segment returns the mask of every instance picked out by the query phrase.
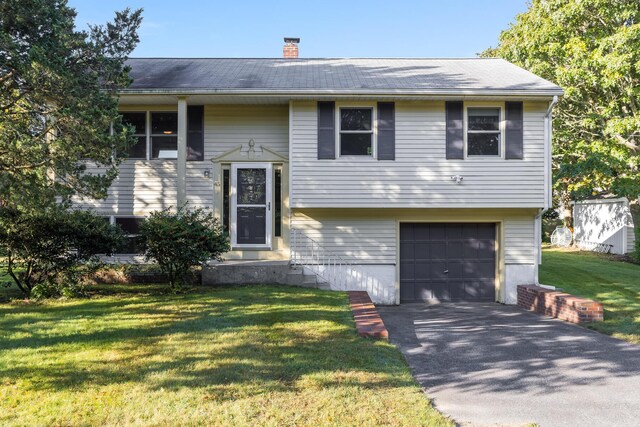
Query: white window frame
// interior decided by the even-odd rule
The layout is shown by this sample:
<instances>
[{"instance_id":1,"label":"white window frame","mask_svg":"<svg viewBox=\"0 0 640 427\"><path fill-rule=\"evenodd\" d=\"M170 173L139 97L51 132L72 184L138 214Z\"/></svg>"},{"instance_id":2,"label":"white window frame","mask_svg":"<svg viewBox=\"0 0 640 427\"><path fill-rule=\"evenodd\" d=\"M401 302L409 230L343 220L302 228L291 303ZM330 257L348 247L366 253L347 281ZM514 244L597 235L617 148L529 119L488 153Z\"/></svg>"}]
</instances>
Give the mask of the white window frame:
<instances>
[{"instance_id":1,"label":"white window frame","mask_svg":"<svg viewBox=\"0 0 640 427\"><path fill-rule=\"evenodd\" d=\"M505 143L505 103L475 102L465 102L464 109L464 159L504 159ZM498 155L468 155L468 123L469 125L468 112L468 108L476 108L499 109L499 124L500 142L498 148Z\"/></svg>"},{"instance_id":2,"label":"white window frame","mask_svg":"<svg viewBox=\"0 0 640 427\"><path fill-rule=\"evenodd\" d=\"M273 167L272 163L254 163L249 162L245 163L231 163L231 176L230 189L231 205L230 225L231 243L232 249L248 248L265 249L272 250L273 218L273 196L272 192L273 182ZM265 244L238 244L237 241L237 173L238 169L266 169L266 185L265 208ZM247 205L250 206L261 206L259 205Z\"/></svg>"},{"instance_id":3,"label":"white window frame","mask_svg":"<svg viewBox=\"0 0 640 427\"><path fill-rule=\"evenodd\" d=\"M339 157L353 159L365 159L369 158L373 159L377 159L377 106L372 104L364 104L360 105L356 104L346 104L342 105L336 105L336 157ZM345 131L345 133L351 133L355 134L359 133L372 135L371 142L371 155L341 155L341 136L342 132L341 127L341 111L344 109L370 109L372 112L372 127L371 131Z\"/></svg>"}]
</instances>

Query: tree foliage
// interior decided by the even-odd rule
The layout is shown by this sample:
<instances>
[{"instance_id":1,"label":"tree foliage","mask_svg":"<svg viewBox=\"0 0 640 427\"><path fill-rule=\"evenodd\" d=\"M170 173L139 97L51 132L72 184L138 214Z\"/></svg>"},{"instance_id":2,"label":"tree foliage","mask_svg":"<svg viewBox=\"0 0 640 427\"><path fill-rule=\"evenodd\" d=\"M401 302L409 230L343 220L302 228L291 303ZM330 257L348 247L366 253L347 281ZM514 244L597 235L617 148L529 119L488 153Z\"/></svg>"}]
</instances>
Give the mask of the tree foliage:
<instances>
[{"instance_id":1,"label":"tree foliage","mask_svg":"<svg viewBox=\"0 0 640 427\"><path fill-rule=\"evenodd\" d=\"M145 250L146 259L156 261L161 269L168 277L171 289L177 291L186 280L187 275L192 267L198 266L211 259L219 259L222 254L230 249L228 239L217 219L214 218L213 214L202 209L188 210L184 207L174 212L169 209L154 212L141 224L140 233Z\"/></svg>"},{"instance_id":2,"label":"tree foliage","mask_svg":"<svg viewBox=\"0 0 640 427\"><path fill-rule=\"evenodd\" d=\"M554 111L553 156L554 184L556 195L565 206L570 199L581 199L599 192L609 192L621 196L636 198L640 193L640 5L637 0L532 0L529 10L517 16L511 27L501 33L498 46L485 51L480 55L503 58L564 87L565 95Z\"/></svg>"},{"instance_id":3,"label":"tree foliage","mask_svg":"<svg viewBox=\"0 0 640 427\"><path fill-rule=\"evenodd\" d=\"M78 282L78 275L88 272L98 261L98 254L112 254L124 245L124 237L122 231L117 227L110 225L105 219L87 211L73 211L56 206L36 211L23 211L7 207L0 209L0 249L4 255L3 268L25 296L29 297L36 286L66 285L75 286Z\"/></svg>"},{"instance_id":4,"label":"tree foliage","mask_svg":"<svg viewBox=\"0 0 640 427\"><path fill-rule=\"evenodd\" d=\"M88 31L74 30L75 11L67 6L66 0L0 0L0 203L13 206L40 206L53 203L56 197L65 201L75 193L97 198L105 197L107 189L116 175L118 159L114 158L114 149L121 153L133 140L130 129L119 126L121 119L118 113L116 91L127 86L130 82L125 61L138 42L137 30L141 22L141 10L117 12L113 21L104 25L90 26ZM85 162L77 162L81 159L89 159L104 167L104 173L92 175L85 173ZM109 130L112 123L122 130L111 136Z\"/></svg>"}]
</instances>

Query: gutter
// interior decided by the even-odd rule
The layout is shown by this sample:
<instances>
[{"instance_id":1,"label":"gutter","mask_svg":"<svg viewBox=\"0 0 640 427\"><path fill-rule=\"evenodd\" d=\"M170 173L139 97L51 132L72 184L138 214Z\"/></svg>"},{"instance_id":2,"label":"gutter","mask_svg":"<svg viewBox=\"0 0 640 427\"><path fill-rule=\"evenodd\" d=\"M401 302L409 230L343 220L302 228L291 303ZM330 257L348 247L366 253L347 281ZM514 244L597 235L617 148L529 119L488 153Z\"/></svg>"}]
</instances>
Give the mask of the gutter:
<instances>
[{"instance_id":1,"label":"gutter","mask_svg":"<svg viewBox=\"0 0 640 427\"><path fill-rule=\"evenodd\" d=\"M544 206L535 217L535 230L537 253L536 252L535 275L537 284L539 285L538 274L539 266L542 261L541 257L542 255L541 251L542 235L541 225L542 215L551 208L552 204L551 171L552 130L552 112L554 107L558 101L558 97L556 94L550 102L547 110L544 116L544 148L545 162L544 166L545 180L545 187L544 191L545 197Z\"/></svg>"},{"instance_id":2,"label":"gutter","mask_svg":"<svg viewBox=\"0 0 640 427\"><path fill-rule=\"evenodd\" d=\"M563 95L562 89L532 90L528 89L516 90L490 89L469 89L465 90L455 89L387 89L383 90L373 89L343 89L339 90L325 89L277 89L273 90L257 89L216 89L198 88L192 89L170 88L160 89L125 89L118 92L119 95L179 95L183 96L194 95L229 95L236 96L240 95L251 96L288 96L292 97L299 96L305 97L312 96L362 96L409 96L413 95L430 96L507 96L522 96L543 97Z\"/></svg>"}]
</instances>

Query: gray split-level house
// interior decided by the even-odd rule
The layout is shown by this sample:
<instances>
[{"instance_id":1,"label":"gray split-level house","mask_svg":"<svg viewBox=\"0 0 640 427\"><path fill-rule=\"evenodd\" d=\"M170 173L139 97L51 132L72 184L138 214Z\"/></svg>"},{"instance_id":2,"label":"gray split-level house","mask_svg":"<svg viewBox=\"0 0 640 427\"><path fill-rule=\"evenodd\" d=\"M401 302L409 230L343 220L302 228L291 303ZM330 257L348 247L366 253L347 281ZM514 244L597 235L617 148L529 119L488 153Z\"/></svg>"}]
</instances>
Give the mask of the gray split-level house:
<instances>
[{"instance_id":1,"label":"gray split-level house","mask_svg":"<svg viewBox=\"0 0 640 427\"><path fill-rule=\"evenodd\" d=\"M211 209L229 231L232 245L226 260L267 260L300 263L335 288L366 289L376 303L387 304L434 300L480 300L516 303L516 285L537 283L540 254L540 217L551 204L551 112L561 88L502 59L298 58L296 40L288 40L284 59L240 58L130 58L132 85L120 94L120 108L126 120L135 126L139 138L104 201L76 200L77 206L93 209L135 234L137 220L155 210L183 204Z\"/></svg>"}]
</instances>

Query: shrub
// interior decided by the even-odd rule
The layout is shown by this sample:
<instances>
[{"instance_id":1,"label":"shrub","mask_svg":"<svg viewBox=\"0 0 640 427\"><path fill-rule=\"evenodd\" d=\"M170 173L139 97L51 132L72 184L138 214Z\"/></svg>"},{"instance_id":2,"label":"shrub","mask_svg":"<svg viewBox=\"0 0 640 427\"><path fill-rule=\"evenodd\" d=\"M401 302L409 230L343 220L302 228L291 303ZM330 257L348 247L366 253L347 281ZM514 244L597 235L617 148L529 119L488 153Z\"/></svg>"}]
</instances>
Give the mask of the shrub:
<instances>
[{"instance_id":1,"label":"shrub","mask_svg":"<svg viewBox=\"0 0 640 427\"><path fill-rule=\"evenodd\" d=\"M222 254L230 249L228 239L217 219L210 213L202 209L188 210L184 207L173 213L170 209L154 212L141 224L140 231L147 260L153 260L159 264L161 271L167 275L171 289L176 292L186 280L191 267L201 265L206 261L212 259L219 259Z\"/></svg>"},{"instance_id":2,"label":"shrub","mask_svg":"<svg viewBox=\"0 0 640 427\"><path fill-rule=\"evenodd\" d=\"M5 254L3 268L26 297L30 297L34 291L37 297L48 297L77 294L80 278L100 266L98 254L110 255L122 247L124 240L122 232L100 217L90 212L68 210L61 207L53 207L37 212L24 212L9 208L0 209L0 246Z\"/></svg>"}]
</instances>

